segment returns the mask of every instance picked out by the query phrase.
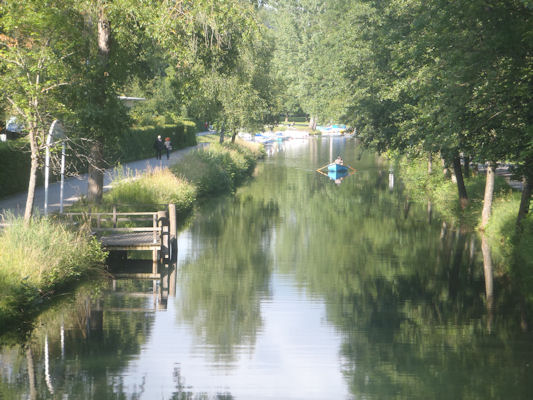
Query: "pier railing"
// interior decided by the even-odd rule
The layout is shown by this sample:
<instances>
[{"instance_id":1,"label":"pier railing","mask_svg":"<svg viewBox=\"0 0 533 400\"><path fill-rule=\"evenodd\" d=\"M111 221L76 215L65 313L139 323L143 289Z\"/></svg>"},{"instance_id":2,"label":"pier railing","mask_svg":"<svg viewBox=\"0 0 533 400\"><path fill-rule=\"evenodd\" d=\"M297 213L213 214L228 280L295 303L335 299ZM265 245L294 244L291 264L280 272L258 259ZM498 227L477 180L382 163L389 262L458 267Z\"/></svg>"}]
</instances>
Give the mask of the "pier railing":
<instances>
[{"instance_id":1,"label":"pier railing","mask_svg":"<svg viewBox=\"0 0 533 400\"><path fill-rule=\"evenodd\" d=\"M112 212L79 212L65 213L58 215L73 224L85 225L101 242L104 248L110 251L118 251L125 252L135 250L149 250L153 251L154 273L157 273L157 261L167 263L173 261L177 258L177 225L175 204L168 204L168 211L146 212L118 212L115 206Z\"/></svg>"},{"instance_id":2,"label":"pier railing","mask_svg":"<svg viewBox=\"0 0 533 400\"><path fill-rule=\"evenodd\" d=\"M128 232L148 232L152 233L153 241L155 243L163 230L162 226L167 221L160 221L158 215L162 212L117 212L116 210L112 212L102 212L94 213L86 212L68 213L60 214L68 219L71 224L83 223L88 225L88 227L95 235L100 236L104 234L120 234ZM118 225L130 225L120 227Z\"/></svg>"}]
</instances>

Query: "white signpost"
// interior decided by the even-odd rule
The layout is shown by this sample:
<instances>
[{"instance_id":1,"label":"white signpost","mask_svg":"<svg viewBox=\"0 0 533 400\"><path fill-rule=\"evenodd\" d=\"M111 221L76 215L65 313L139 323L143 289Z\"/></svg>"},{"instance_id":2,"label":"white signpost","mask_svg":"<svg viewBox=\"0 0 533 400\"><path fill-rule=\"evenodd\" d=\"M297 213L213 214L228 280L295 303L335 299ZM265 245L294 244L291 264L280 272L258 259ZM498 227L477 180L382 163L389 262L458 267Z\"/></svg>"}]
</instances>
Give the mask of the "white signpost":
<instances>
[{"instance_id":1,"label":"white signpost","mask_svg":"<svg viewBox=\"0 0 533 400\"><path fill-rule=\"evenodd\" d=\"M44 211L44 215L48 215L48 196L49 176L50 154L50 147L54 144L57 139L62 139L64 138L64 133L63 128L59 120L54 120L50 127L49 132L46 143L45 164L45 188ZM63 140L62 141L61 175L60 196L60 212L63 212L63 197L64 181L65 159L65 141Z\"/></svg>"}]
</instances>

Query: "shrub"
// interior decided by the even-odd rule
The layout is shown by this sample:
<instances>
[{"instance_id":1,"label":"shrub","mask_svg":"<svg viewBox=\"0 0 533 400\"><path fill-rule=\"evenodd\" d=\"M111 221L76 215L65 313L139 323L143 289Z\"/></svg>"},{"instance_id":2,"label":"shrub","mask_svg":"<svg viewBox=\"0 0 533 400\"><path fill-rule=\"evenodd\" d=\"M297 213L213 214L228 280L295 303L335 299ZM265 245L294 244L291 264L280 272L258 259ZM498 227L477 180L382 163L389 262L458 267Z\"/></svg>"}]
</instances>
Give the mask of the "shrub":
<instances>
[{"instance_id":1,"label":"shrub","mask_svg":"<svg viewBox=\"0 0 533 400\"><path fill-rule=\"evenodd\" d=\"M212 151L205 150L197 150L189 153L178 163L171 167L171 171L177 176L184 178L196 187L197 191L198 197L202 198L210 194L221 193L231 191L232 187L232 183L230 175L218 162L217 158Z\"/></svg>"},{"instance_id":2,"label":"shrub","mask_svg":"<svg viewBox=\"0 0 533 400\"><path fill-rule=\"evenodd\" d=\"M21 192L27 190L30 171L30 159L29 146L24 139L6 142L0 142L0 198L7 196L11 194ZM38 174L39 182L42 182L42 177Z\"/></svg>"},{"instance_id":3,"label":"shrub","mask_svg":"<svg viewBox=\"0 0 533 400\"><path fill-rule=\"evenodd\" d=\"M172 144L174 150L196 145L196 125L188 121L184 121L179 124L155 126L148 126L137 128L133 128L123 135L117 138L117 142L114 149L109 150L106 158L115 162L120 161L122 163L154 156L153 144L156 137L160 134L163 138L170 137Z\"/></svg>"},{"instance_id":4,"label":"shrub","mask_svg":"<svg viewBox=\"0 0 533 400\"><path fill-rule=\"evenodd\" d=\"M112 183L112 189L104 195L103 206L117 204L123 212L130 209L134 211L156 211L171 203L176 204L176 209L178 216L184 217L192 211L195 198L196 198L196 189L187 181L174 175L167 169L156 168L147 172L138 178L130 177L124 177Z\"/></svg>"},{"instance_id":5,"label":"shrub","mask_svg":"<svg viewBox=\"0 0 533 400\"><path fill-rule=\"evenodd\" d=\"M253 143L249 144L243 141L234 143L211 143L208 148L203 149L191 152L184 157L180 162L171 167L172 172L178 176L183 177L196 186L199 199L210 194L215 194L233 191L245 178L251 174L256 164L257 159L264 156L264 151L263 146Z\"/></svg>"}]
</instances>

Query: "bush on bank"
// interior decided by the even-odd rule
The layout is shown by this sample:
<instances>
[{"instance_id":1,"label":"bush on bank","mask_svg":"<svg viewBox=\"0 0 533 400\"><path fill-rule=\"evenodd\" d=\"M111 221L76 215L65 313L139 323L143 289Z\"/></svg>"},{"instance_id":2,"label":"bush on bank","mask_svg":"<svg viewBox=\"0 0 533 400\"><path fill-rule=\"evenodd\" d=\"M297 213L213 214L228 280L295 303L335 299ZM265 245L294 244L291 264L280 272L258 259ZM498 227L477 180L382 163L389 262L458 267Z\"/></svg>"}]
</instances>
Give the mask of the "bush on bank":
<instances>
[{"instance_id":1,"label":"bush on bank","mask_svg":"<svg viewBox=\"0 0 533 400\"><path fill-rule=\"evenodd\" d=\"M196 134L197 130L194 122L184 120L179 124L152 126L148 126L133 128L123 135L119 137L116 145L107 158L116 161L127 162L152 157L155 155L153 145L154 141L159 134L163 139L169 136L174 150L196 145Z\"/></svg>"},{"instance_id":2,"label":"bush on bank","mask_svg":"<svg viewBox=\"0 0 533 400\"><path fill-rule=\"evenodd\" d=\"M115 204L120 205L120 211L156 211L171 203L175 204L178 217L183 217L188 215L192 211L196 194L196 188L184 179L176 176L168 169L154 168L156 169L149 170L138 178L128 177L124 177L112 183L112 190L104 194L102 207L108 209Z\"/></svg>"},{"instance_id":3,"label":"bush on bank","mask_svg":"<svg viewBox=\"0 0 533 400\"><path fill-rule=\"evenodd\" d=\"M250 175L255 167L257 159L264 156L264 149L258 144L241 141L235 143L225 143L221 144L215 143L210 144L207 148L194 151L189 153L178 163L171 167L171 171L177 176L182 177L192 184L196 187L198 197L201 198L211 195L228 192L232 192L246 177Z\"/></svg>"},{"instance_id":4,"label":"bush on bank","mask_svg":"<svg viewBox=\"0 0 533 400\"><path fill-rule=\"evenodd\" d=\"M30 150L28 144L20 140L13 140L15 141L0 142L0 198L7 196L14 193L26 191L28 187L28 182L30 171ZM39 175L39 185L44 180Z\"/></svg>"},{"instance_id":5,"label":"bush on bank","mask_svg":"<svg viewBox=\"0 0 533 400\"><path fill-rule=\"evenodd\" d=\"M521 234L516 234L516 226L517 212L520 202L521 193L513 192L495 199L490 220L484 232L490 240L493 260L498 264L504 266L505 270L511 273L520 287L520 292L525 294L526 300L533 302L533 215L529 214L522 222L522 230Z\"/></svg>"},{"instance_id":6,"label":"bush on bank","mask_svg":"<svg viewBox=\"0 0 533 400\"><path fill-rule=\"evenodd\" d=\"M95 271L104 262L106 255L97 241L86 232L80 231L75 232L46 218L35 217L26 225L21 218L8 217L8 226L0 232L0 240L2 244L0 254L0 331L4 330L10 321L27 318L37 312L46 300L69 285L85 276L90 272Z\"/></svg>"},{"instance_id":7,"label":"bush on bank","mask_svg":"<svg viewBox=\"0 0 533 400\"><path fill-rule=\"evenodd\" d=\"M207 148L191 151L169 169L162 169L158 168L148 171L140 176L121 176L112 183L112 189L104 194L102 204L97 206L91 205L95 211L110 211L115 205L118 211L157 211L163 209L170 203L176 204L178 218L183 219L192 213L195 201L209 196L233 191L248 176L253 172L258 158L262 157L264 153L262 146L253 143L249 144L243 141L235 144L229 143L220 144L212 142ZM79 211L86 209L90 205L80 202L72 208Z\"/></svg>"}]
</instances>

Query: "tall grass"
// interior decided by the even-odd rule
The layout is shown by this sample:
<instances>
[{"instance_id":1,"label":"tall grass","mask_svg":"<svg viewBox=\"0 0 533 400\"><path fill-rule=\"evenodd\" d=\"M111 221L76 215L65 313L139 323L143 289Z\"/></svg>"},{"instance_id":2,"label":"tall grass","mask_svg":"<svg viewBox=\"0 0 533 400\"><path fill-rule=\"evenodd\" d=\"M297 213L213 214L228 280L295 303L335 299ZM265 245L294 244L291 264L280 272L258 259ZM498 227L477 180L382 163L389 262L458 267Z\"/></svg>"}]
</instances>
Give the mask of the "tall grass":
<instances>
[{"instance_id":1,"label":"tall grass","mask_svg":"<svg viewBox=\"0 0 533 400\"><path fill-rule=\"evenodd\" d=\"M196 194L196 188L184 179L175 175L168 169L155 168L148 171L138 178L128 177L124 177L112 183L112 189L104 195L103 203L104 207L114 204L119 204L122 211L156 211L162 209L162 207L171 203L176 204L176 208L178 215L182 217L188 215L192 211Z\"/></svg>"},{"instance_id":2,"label":"tall grass","mask_svg":"<svg viewBox=\"0 0 533 400\"><path fill-rule=\"evenodd\" d=\"M255 144L249 144L243 141L233 143L225 143L221 144L215 143L210 144L209 147L188 153L181 161L171 167L171 171L176 175L185 179L196 187L199 198L222 193L234 191L237 186L242 183L245 178L251 174L256 164L258 158L262 157L264 153L262 147Z\"/></svg>"},{"instance_id":3,"label":"tall grass","mask_svg":"<svg viewBox=\"0 0 533 400\"><path fill-rule=\"evenodd\" d=\"M7 217L7 221L10 225L0 232L0 241L2 245L0 252L0 328L7 321L36 311L43 300L56 293L56 291L77 280L91 271L95 271L97 266L103 264L106 254L98 243L84 231L76 232L71 231L64 226L53 222L49 219L36 217L26 225L21 218Z\"/></svg>"}]
</instances>

